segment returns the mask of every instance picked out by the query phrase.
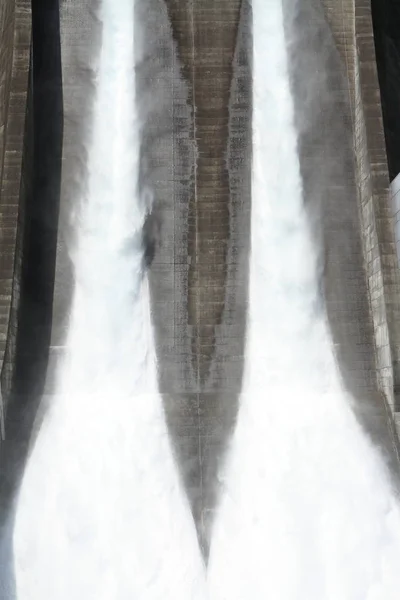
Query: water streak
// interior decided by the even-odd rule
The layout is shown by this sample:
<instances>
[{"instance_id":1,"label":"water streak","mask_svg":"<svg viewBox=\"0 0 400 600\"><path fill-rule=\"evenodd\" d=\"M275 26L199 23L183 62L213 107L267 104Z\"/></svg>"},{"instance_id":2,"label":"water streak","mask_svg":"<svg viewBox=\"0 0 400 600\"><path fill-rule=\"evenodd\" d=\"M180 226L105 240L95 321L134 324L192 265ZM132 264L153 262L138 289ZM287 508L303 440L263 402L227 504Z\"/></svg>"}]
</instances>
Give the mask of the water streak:
<instances>
[{"instance_id":1,"label":"water streak","mask_svg":"<svg viewBox=\"0 0 400 600\"><path fill-rule=\"evenodd\" d=\"M400 586L400 514L398 502L385 465L359 426L351 410L351 400L343 388L334 357L325 314L318 301L317 258L303 204L293 105L289 82L281 0L253 0L253 34L254 38L252 220L248 330L244 384L237 426L221 478L222 494L211 545L209 568L209 586L213 600L267 598L271 600L391 600L398 598Z\"/></svg>"},{"instance_id":2,"label":"water streak","mask_svg":"<svg viewBox=\"0 0 400 600\"><path fill-rule=\"evenodd\" d=\"M134 0L103 0L100 12L103 29L89 159L88 193L77 209L78 242L73 254L75 286L65 358L60 371L58 387L29 459L18 501L14 536L17 600L173 600L194 600L202 595L204 576L194 525L173 459L157 384L156 362L150 318L148 283L143 271L142 229L147 209L138 196L139 128L135 106Z\"/></svg>"}]
</instances>

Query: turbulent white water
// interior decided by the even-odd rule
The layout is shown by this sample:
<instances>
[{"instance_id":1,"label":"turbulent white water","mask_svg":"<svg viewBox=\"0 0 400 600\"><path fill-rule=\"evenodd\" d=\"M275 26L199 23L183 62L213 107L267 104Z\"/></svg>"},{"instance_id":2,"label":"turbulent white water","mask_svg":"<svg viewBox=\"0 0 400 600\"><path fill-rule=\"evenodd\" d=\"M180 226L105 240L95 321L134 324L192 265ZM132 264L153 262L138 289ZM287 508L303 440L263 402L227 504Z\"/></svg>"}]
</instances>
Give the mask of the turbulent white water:
<instances>
[{"instance_id":1,"label":"turbulent white water","mask_svg":"<svg viewBox=\"0 0 400 600\"><path fill-rule=\"evenodd\" d=\"M350 409L350 401L342 387L335 363L325 317L317 311L316 258L302 204L302 190L293 121L293 108L288 79L281 0L252 0L254 36L252 239L248 332L244 387L238 421L223 475L221 501L213 532L209 568L209 586L213 600L267 599L272 600L396 600L400 593L400 512L385 466L358 425Z\"/></svg>"},{"instance_id":2,"label":"turbulent white water","mask_svg":"<svg viewBox=\"0 0 400 600\"><path fill-rule=\"evenodd\" d=\"M155 355L150 322L147 282L142 273L141 230L146 210L138 199L137 186L139 149L138 126L135 108L133 0L103 0L100 16L103 24L103 34L94 111L93 137L89 154L89 189L81 207L74 261L76 282L65 361L61 369L58 393L42 427L27 466L17 507L14 542L17 600L192 600L201 597L204 586L203 568L190 510L180 485L169 442L160 398L157 392Z\"/></svg>"}]
</instances>

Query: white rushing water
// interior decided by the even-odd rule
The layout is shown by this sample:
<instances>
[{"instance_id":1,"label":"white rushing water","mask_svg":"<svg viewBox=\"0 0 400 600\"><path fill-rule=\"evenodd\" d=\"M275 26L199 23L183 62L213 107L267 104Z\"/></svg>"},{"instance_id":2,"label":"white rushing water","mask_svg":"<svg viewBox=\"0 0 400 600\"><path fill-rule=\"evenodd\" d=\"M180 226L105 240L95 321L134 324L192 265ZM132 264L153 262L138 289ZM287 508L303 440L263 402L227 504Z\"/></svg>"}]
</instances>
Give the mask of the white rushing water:
<instances>
[{"instance_id":1,"label":"white rushing water","mask_svg":"<svg viewBox=\"0 0 400 600\"><path fill-rule=\"evenodd\" d=\"M209 567L209 588L213 600L394 600L400 597L400 509L385 466L359 426L350 408L351 400L343 389L335 362L325 316L317 307L318 288L315 250L302 204L302 188L296 144L293 103L289 87L281 0L252 0L254 46L252 220L248 333L244 385L237 425L223 473L221 499L212 538Z\"/></svg>"},{"instance_id":2,"label":"white rushing water","mask_svg":"<svg viewBox=\"0 0 400 600\"><path fill-rule=\"evenodd\" d=\"M40 431L27 465L17 506L14 540L17 600L193 600L203 595L204 575L193 521L173 460L160 398L157 392L156 364L149 310L148 284L142 272L141 230L146 211L138 197L139 130L135 108L134 47L134 19L133 0L103 0L100 15L103 31L94 110L93 137L90 147L88 192L80 206L76 248L74 253L75 287L67 345L67 356L59 374L59 388Z\"/></svg>"}]
</instances>

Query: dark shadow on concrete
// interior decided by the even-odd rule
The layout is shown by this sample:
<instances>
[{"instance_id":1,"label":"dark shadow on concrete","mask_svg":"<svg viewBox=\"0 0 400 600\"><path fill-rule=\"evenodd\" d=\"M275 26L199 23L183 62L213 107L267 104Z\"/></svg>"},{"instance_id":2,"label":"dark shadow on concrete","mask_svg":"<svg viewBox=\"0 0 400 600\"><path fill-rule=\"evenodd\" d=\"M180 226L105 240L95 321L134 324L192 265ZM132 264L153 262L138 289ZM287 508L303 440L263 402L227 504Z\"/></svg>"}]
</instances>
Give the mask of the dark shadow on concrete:
<instances>
[{"instance_id":1,"label":"dark shadow on concrete","mask_svg":"<svg viewBox=\"0 0 400 600\"><path fill-rule=\"evenodd\" d=\"M0 524L1 528L0 549L0 572L2 600L11 600L14 596L12 548L12 528L14 503L26 461L35 418L43 392L47 369L52 323L52 313L60 190L63 118L59 9L59 0L32 0L32 48L30 88L29 92L32 111L28 115L24 154L24 168L29 169L32 175L25 202L20 305L18 312L18 330L16 344L16 360L12 390L5 428L6 436L0 452Z\"/></svg>"},{"instance_id":2,"label":"dark shadow on concrete","mask_svg":"<svg viewBox=\"0 0 400 600\"><path fill-rule=\"evenodd\" d=\"M371 5L372 11L375 45L384 127L390 180L394 179L400 171L400 121L399 117L400 95L400 6L398 0L372 0Z\"/></svg>"}]
</instances>

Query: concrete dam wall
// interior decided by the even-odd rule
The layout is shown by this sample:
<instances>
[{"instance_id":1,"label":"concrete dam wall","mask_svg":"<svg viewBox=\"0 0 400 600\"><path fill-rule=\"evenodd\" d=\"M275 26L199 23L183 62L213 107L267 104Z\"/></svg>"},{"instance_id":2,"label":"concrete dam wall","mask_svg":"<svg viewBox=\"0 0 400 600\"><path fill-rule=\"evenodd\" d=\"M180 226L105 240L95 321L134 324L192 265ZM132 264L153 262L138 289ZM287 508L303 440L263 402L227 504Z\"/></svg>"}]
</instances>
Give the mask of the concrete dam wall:
<instances>
[{"instance_id":1,"label":"concrete dam wall","mask_svg":"<svg viewBox=\"0 0 400 600\"><path fill-rule=\"evenodd\" d=\"M159 366L159 385L176 454L197 524L199 539L206 550L214 505L216 470L235 420L242 377L245 344L251 199L251 152L252 82L251 3L246 0L147 0L136 4L141 60L137 70L139 109L143 115L140 192L153 208L143 231ZM98 0L44 0L31 3L21 0L8 0L0 8L1 47L0 52L0 327L1 375L6 442L0 449L0 459L5 467L0 484L11 493L20 475L37 408L45 409L54 392L54 371L62 356L73 284L69 250L74 244L73 206L87 179L87 142L90 131L96 63L101 42L101 28L96 15ZM400 285L389 196L389 183L370 9L367 0L326 1L304 0L294 14L289 0L285 0L292 80L305 201L321 252L321 290L344 380L357 401L357 414L374 439L395 455L400 367ZM34 30L30 62L31 24Z\"/></svg>"},{"instance_id":2,"label":"concrete dam wall","mask_svg":"<svg viewBox=\"0 0 400 600\"><path fill-rule=\"evenodd\" d=\"M12 376L14 369L15 348L20 290L21 256L21 244L24 216L24 205L30 182L29 150L25 151L29 143L25 141L27 116L30 106L28 94L31 36L31 21L30 4L29 0L11 1L5 0L0 7L0 191L0 215L1 223L0 244L1 248L0 289L1 306L0 327L1 402L0 415L1 428L4 436L4 416L11 388Z\"/></svg>"}]
</instances>

